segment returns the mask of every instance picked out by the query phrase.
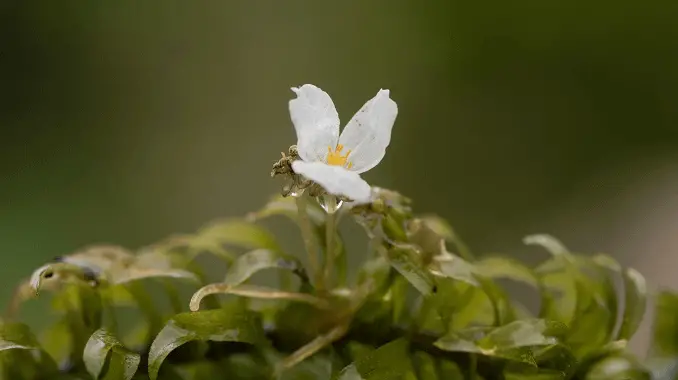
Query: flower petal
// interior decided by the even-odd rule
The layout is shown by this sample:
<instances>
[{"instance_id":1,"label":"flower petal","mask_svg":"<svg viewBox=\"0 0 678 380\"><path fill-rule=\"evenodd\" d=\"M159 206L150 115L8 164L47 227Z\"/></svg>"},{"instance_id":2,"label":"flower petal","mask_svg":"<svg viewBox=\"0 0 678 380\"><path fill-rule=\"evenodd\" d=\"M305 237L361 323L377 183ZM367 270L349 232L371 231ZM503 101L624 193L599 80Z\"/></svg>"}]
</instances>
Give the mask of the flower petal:
<instances>
[{"instance_id":1,"label":"flower petal","mask_svg":"<svg viewBox=\"0 0 678 380\"><path fill-rule=\"evenodd\" d=\"M336 145L339 133L339 118L335 107L329 95L316 86L310 84L306 84L298 88L291 88L298 97L289 101L289 108L291 119L295 127L298 141L297 146L300 156L303 160L311 162L318 161L324 161L330 147L333 151Z\"/></svg>"},{"instance_id":2,"label":"flower petal","mask_svg":"<svg viewBox=\"0 0 678 380\"><path fill-rule=\"evenodd\" d=\"M330 194L345 196L357 202L369 202L371 195L371 187L356 173L339 166L329 165L319 162L306 162L298 160L292 163L292 167L295 173L303 175L304 177L317 183L325 189Z\"/></svg>"},{"instance_id":3,"label":"flower petal","mask_svg":"<svg viewBox=\"0 0 678 380\"><path fill-rule=\"evenodd\" d=\"M397 105L389 96L389 90L382 89L359 110L348 123L342 132L338 143L343 146L343 152L351 151L348 160L352 165L350 169L359 173L365 172L378 164L385 154L385 149L389 145L391 137L391 131L398 112Z\"/></svg>"}]
</instances>

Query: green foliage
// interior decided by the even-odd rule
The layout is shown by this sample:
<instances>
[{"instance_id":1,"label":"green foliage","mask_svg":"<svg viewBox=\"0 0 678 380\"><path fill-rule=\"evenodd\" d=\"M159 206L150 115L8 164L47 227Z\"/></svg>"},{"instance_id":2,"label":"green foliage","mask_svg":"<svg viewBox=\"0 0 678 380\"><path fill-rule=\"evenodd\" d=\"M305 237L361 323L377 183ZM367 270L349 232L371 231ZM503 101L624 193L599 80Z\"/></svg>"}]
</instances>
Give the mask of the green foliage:
<instances>
[{"instance_id":1,"label":"green foliage","mask_svg":"<svg viewBox=\"0 0 678 380\"><path fill-rule=\"evenodd\" d=\"M431 215L418 217L412 212L410 200L393 191L377 189L377 196L371 204L353 205L347 202L331 217L310 196L272 198L262 209L242 217L215 221L194 234L178 235L134 252L115 246L91 246L38 268L17 290L6 319L0 324L0 357L3 379L20 380L48 379L185 380L222 378L237 379L434 380L438 379L535 380L566 379L678 379L678 295L665 291L657 294L654 342L648 360L639 360L626 351L626 345L641 324L649 296L644 278L632 268L625 268L608 256L575 254L551 236L535 235L525 238L525 244L543 246L550 255L534 268L503 256L476 257L445 220ZM346 274L346 252L342 237L334 228L335 222L351 220L363 228L371 250L353 277ZM21 305L36 297L49 297L56 322L35 337L28 326L16 321ZM280 215L298 225L307 250L306 256L285 252L275 236L261 222ZM541 303L533 312L521 305L498 281L507 279L529 286ZM216 279L197 257L205 252L228 266ZM279 285L256 283L258 273L277 273ZM163 298L170 307L158 305Z\"/></svg>"}]
</instances>

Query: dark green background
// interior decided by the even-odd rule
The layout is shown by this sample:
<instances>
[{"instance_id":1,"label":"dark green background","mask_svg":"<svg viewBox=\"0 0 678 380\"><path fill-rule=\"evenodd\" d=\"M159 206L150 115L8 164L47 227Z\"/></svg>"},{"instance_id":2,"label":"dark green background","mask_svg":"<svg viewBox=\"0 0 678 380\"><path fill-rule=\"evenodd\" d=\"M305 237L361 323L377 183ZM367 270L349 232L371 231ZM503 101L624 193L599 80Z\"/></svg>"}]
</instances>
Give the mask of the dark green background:
<instances>
[{"instance_id":1,"label":"dark green background","mask_svg":"<svg viewBox=\"0 0 678 380\"><path fill-rule=\"evenodd\" d=\"M678 144L678 2L528 0L508 1L339 1L90 2L62 1L30 2L7 0L0 4L0 206L1 300L6 300L13 284L49 258L95 242L114 242L137 248L174 232L190 232L214 217L242 214L261 205L281 185L268 177L272 162L296 140L287 109L291 87L313 82L331 94L344 122L380 88L389 88L400 109L389 150L382 164L364 176L371 183L399 190L415 199L417 210L445 215L478 252L530 253L519 242L526 233L552 232L576 249L590 251L604 250L640 267L656 283L676 281L670 271L661 276L677 245L671 239L678 227L676 148Z\"/></svg>"}]
</instances>

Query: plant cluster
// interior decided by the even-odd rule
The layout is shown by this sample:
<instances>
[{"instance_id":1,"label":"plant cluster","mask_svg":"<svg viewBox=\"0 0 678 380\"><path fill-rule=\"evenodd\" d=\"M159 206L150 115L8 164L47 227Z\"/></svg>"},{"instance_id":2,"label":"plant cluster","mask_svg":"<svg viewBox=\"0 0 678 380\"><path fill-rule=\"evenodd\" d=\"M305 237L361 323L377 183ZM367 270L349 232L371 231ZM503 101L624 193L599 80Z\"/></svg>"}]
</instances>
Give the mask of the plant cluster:
<instances>
[{"instance_id":1,"label":"plant cluster","mask_svg":"<svg viewBox=\"0 0 678 380\"><path fill-rule=\"evenodd\" d=\"M0 328L0 357L3 379L20 380L46 379L169 380L227 379L448 380L653 379L678 380L678 295L667 291L657 294L653 345L648 359L640 360L625 349L643 319L649 294L644 277L632 268L624 268L610 256L575 254L549 235L527 236L524 243L543 247L548 256L534 268L505 256L475 256L448 224L437 216L416 214L409 199L395 191L370 186L359 176L383 159L398 109L384 89L362 107L339 135L339 119L329 96L313 85L293 89L298 97L289 102L298 140L273 166L272 175L285 179L283 191L258 210L242 217L214 221L193 234L178 235L135 251L112 245L91 246L43 265L18 287ZM36 335L17 318L22 305L39 296L48 296L56 321ZM285 217L297 225L307 254L297 256L286 251L262 221L272 217ZM359 268L350 272L340 222L355 222L365 233L366 250ZM501 285L502 278L522 283L541 301L538 310L528 310ZM215 280L203 258L224 262L226 273ZM256 279L263 273L276 280L272 286Z\"/></svg>"}]
</instances>

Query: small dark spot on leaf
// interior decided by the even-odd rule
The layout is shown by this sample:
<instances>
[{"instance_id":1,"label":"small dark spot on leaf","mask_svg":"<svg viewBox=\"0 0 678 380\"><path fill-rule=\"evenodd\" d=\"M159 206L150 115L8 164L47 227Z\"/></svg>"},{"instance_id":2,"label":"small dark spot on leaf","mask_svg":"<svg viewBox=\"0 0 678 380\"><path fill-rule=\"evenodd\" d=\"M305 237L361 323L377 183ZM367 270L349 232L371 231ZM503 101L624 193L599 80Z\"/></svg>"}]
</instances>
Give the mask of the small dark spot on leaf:
<instances>
[{"instance_id":1,"label":"small dark spot on leaf","mask_svg":"<svg viewBox=\"0 0 678 380\"><path fill-rule=\"evenodd\" d=\"M54 272L50 270L51 271L46 271L43 275L44 278L52 278L54 276Z\"/></svg>"},{"instance_id":2,"label":"small dark spot on leaf","mask_svg":"<svg viewBox=\"0 0 678 380\"><path fill-rule=\"evenodd\" d=\"M432 293L437 293L438 289L437 285L434 285L432 288Z\"/></svg>"},{"instance_id":3,"label":"small dark spot on leaf","mask_svg":"<svg viewBox=\"0 0 678 380\"><path fill-rule=\"evenodd\" d=\"M83 268L83 276L86 281L97 281L97 275L95 271L89 268Z\"/></svg>"}]
</instances>

